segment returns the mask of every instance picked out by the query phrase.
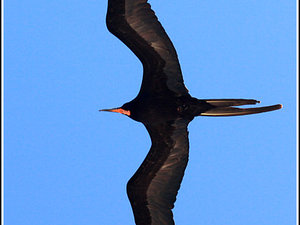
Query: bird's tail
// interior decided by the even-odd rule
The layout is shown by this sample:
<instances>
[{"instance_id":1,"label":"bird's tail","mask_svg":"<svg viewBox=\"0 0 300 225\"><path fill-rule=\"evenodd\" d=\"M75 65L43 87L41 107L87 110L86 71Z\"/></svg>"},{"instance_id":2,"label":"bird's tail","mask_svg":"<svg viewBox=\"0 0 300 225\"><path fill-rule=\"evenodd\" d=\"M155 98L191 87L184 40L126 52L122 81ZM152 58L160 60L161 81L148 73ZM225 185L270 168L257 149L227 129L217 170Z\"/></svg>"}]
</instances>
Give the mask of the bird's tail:
<instances>
[{"instance_id":1,"label":"bird's tail","mask_svg":"<svg viewBox=\"0 0 300 225\"><path fill-rule=\"evenodd\" d=\"M235 106L247 105L259 103L261 102L256 100L250 99L205 99L203 100L214 107L200 114L202 116L233 116L244 115L253 114L271 111L281 109L283 105L279 104L264 107L246 108L242 108L232 107Z\"/></svg>"}]
</instances>

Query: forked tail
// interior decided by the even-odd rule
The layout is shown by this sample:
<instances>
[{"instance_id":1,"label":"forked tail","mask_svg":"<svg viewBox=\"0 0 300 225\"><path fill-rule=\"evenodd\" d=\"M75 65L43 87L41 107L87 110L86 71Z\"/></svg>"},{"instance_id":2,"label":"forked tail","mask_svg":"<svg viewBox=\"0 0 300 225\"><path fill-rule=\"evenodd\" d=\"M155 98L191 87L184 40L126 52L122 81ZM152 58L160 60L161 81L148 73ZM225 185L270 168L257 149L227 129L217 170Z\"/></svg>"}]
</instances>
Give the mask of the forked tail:
<instances>
[{"instance_id":1,"label":"forked tail","mask_svg":"<svg viewBox=\"0 0 300 225\"><path fill-rule=\"evenodd\" d=\"M232 107L235 106L247 105L259 103L261 102L256 100L250 99L202 99L211 105L215 107L206 111L200 114L202 116L231 116L246 115L259 113L271 111L281 109L283 105L279 104L264 107L246 108L242 108Z\"/></svg>"}]
</instances>

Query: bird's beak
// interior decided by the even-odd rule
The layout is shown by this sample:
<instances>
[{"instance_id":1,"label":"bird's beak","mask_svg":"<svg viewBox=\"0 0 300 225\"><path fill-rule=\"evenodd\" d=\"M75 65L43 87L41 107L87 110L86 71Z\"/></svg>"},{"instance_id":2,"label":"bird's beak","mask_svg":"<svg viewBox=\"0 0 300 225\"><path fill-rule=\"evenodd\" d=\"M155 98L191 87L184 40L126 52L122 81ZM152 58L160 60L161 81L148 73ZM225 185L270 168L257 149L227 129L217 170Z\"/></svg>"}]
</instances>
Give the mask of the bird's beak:
<instances>
[{"instance_id":1,"label":"bird's beak","mask_svg":"<svg viewBox=\"0 0 300 225\"><path fill-rule=\"evenodd\" d=\"M98 111L100 111L115 112L123 114L129 116L131 115L131 112L129 110L125 110L121 108L115 108L111 109L103 109Z\"/></svg>"}]
</instances>

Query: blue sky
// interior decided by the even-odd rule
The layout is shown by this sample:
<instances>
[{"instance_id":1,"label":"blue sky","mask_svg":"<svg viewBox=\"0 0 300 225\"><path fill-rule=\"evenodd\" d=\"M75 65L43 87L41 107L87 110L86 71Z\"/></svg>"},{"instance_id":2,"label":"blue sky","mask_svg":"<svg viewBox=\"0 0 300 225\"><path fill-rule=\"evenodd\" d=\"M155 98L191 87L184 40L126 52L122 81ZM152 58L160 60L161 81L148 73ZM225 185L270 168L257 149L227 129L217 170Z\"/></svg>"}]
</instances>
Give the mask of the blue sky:
<instances>
[{"instance_id":1,"label":"blue sky","mask_svg":"<svg viewBox=\"0 0 300 225\"><path fill-rule=\"evenodd\" d=\"M134 98L139 90L142 77L142 66L133 53L107 30L105 23L107 1L32 0L18 1L5 1L4 97L4 125L5 225L37 225L88 224L115 225L134 224L132 212L125 190L127 182L139 166L150 148L150 139L144 126L124 116L112 113L100 113L97 109L116 107ZM151 4L174 44L177 50L186 85L193 96L200 98L253 98L261 101L261 105L283 104L283 109L273 112L242 117L218 118L199 117L190 123L190 159L174 210L176 224L277 225L293 225L296 220L296 72L296 1L286 0L273 1L269 0L171 1L151 0Z\"/></svg>"}]
</instances>

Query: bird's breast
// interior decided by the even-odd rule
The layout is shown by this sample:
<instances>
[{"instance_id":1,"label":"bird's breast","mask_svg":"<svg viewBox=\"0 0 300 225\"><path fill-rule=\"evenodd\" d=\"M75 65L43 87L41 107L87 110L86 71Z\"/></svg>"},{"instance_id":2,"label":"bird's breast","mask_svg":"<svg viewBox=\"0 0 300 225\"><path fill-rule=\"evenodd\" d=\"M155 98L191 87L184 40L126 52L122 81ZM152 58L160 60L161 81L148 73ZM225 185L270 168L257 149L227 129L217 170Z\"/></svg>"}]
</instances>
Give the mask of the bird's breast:
<instances>
[{"instance_id":1,"label":"bird's breast","mask_svg":"<svg viewBox=\"0 0 300 225\"><path fill-rule=\"evenodd\" d=\"M173 121L179 118L187 118L191 120L195 117L191 114L190 110L193 108L189 99L176 98L176 97L172 98L168 97L166 98L160 97L162 98L151 98L145 99L136 103L135 112L135 119L145 124L161 123L162 122Z\"/></svg>"}]
</instances>

